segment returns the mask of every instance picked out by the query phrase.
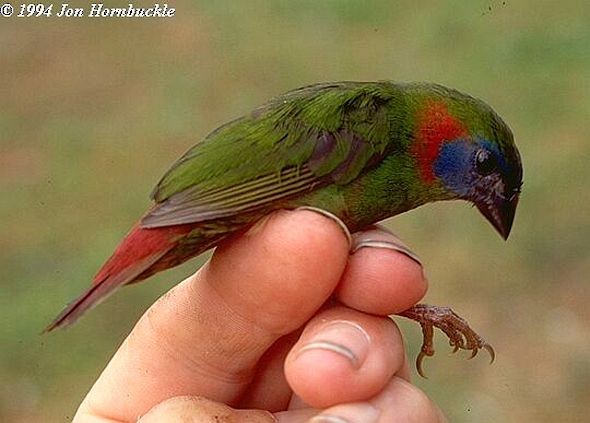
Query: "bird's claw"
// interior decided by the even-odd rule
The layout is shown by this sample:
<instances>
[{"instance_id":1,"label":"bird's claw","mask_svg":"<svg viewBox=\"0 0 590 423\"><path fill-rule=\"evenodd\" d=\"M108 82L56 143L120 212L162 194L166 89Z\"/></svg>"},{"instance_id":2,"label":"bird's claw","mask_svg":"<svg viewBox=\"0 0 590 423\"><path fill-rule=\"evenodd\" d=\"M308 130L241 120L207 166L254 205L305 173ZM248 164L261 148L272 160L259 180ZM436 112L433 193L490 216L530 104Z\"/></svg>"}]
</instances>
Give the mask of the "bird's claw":
<instances>
[{"instance_id":1,"label":"bird's claw","mask_svg":"<svg viewBox=\"0 0 590 423\"><path fill-rule=\"evenodd\" d=\"M423 344L416 360L416 367L419 375L426 378L422 366L423 359L434 355L433 339L434 335L433 327L437 328L447 335L453 354L460 350L466 350L471 351L471 356L467 359L472 359L478 354L479 350L484 349L489 353L491 359L490 364L495 360L495 352L493 348L469 326L467 322L447 307L442 307L423 304L418 304L398 315L417 321L421 326L423 334Z\"/></svg>"},{"instance_id":2,"label":"bird's claw","mask_svg":"<svg viewBox=\"0 0 590 423\"><path fill-rule=\"evenodd\" d=\"M488 353L490 356L490 364L492 364L495 360L495 355L496 357L495 351L492 346L486 343L483 347Z\"/></svg>"}]
</instances>

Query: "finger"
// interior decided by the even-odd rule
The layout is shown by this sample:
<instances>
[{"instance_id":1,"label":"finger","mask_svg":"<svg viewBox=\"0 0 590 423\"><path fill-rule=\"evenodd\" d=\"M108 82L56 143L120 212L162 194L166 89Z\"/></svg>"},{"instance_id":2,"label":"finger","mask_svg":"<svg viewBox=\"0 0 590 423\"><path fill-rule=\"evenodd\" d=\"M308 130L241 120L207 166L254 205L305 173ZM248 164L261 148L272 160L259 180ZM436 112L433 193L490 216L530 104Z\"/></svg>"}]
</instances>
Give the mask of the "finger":
<instances>
[{"instance_id":1,"label":"finger","mask_svg":"<svg viewBox=\"0 0 590 423\"><path fill-rule=\"evenodd\" d=\"M396 237L379 226L366 231L354 234L354 250L357 250L345 272L342 279L344 288L352 292L353 299L348 304L358 308L363 306L367 312L386 314L389 310L406 309L420 298L426 288L426 282L421 271L418 258ZM258 370L252 386L240 405L248 408L281 409L287 399L289 391L287 386L282 385L282 389L267 381L283 380L282 370L284 354L277 354L274 349L266 353L263 362L264 366ZM409 365L406 355L404 364L397 375L410 381ZM359 249L364 249L367 253L359 259ZM355 292L360 288L369 290L368 294ZM362 286L368 281L373 282L368 289ZM284 393L280 399L275 393L280 390ZM364 305L359 305L359 298L364 299ZM396 265L400 260L405 267ZM354 275L348 274L351 269ZM268 399L272 400L269 404Z\"/></svg>"},{"instance_id":2,"label":"finger","mask_svg":"<svg viewBox=\"0 0 590 423\"><path fill-rule=\"evenodd\" d=\"M313 407L321 408L340 403L364 400L377 394L388 382L394 374L404 368L405 356L401 334L393 322L387 318L370 315L339 306L318 313L306 327L300 339L290 352L285 363L285 375L294 392L307 404Z\"/></svg>"},{"instance_id":3,"label":"finger","mask_svg":"<svg viewBox=\"0 0 590 423\"><path fill-rule=\"evenodd\" d=\"M304 423L317 414L317 410L309 409L279 412L274 415L265 410L247 409L235 409L224 404L201 397L181 396L168 399L155 406L139 419L137 423L181 422L186 423L217 423L221 422L230 423Z\"/></svg>"},{"instance_id":4,"label":"finger","mask_svg":"<svg viewBox=\"0 0 590 423\"><path fill-rule=\"evenodd\" d=\"M402 378L393 377L384 390L366 402L343 404L326 409L308 421L312 423L347 422L354 423L386 423L393 422L416 423L443 423L447 421L444 415L437 405L433 402L419 389Z\"/></svg>"},{"instance_id":5,"label":"finger","mask_svg":"<svg viewBox=\"0 0 590 423\"><path fill-rule=\"evenodd\" d=\"M292 391L286 380L283 369L285 360L289 352L300 336L301 332L299 330L281 338L272 345L261 358L257 364L256 372L248 388L240 400L238 405L242 408L257 409L262 409L274 411L287 409L292 398Z\"/></svg>"},{"instance_id":6,"label":"finger","mask_svg":"<svg viewBox=\"0 0 590 423\"><path fill-rule=\"evenodd\" d=\"M337 290L337 296L341 302L350 307L370 313L385 315L398 313L407 309L418 302L425 295L427 288L427 281L421 265L414 254L394 235L383 227L379 226L353 235L353 253L349 259L346 270Z\"/></svg>"},{"instance_id":7,"label":"finger","mask_svg":"<svg viewBox=\"0 0 590 423\"><path fill-rule=\"evenodd\" d=\"M81 409L104 414L118 420L131 420L166 398L185 394L200 395L230 404L237 402L252 379L257 361L277 339L303 325L330 295L340 278L348 256L348 243L340 228L329 219L311 211L277 212L248 234L221 245L208 263L194 276L177 286L155 303L141 319L115 355L82 404Z\"/></svg>"},{"instance_id":8,"label":"finger","mask_svg":"<svg viewBox=\"0 0 590 423\"><path fill-rule=\"evenodd\" d=\"M141 423L181 422L188 423L214 423L218 422L235 423L276 423L276 420L270 412L259 410L236 410L224 404L201 397L182 396L168 399L157 405L150 410L136 422Z\"/></svg>"}]
</instances>

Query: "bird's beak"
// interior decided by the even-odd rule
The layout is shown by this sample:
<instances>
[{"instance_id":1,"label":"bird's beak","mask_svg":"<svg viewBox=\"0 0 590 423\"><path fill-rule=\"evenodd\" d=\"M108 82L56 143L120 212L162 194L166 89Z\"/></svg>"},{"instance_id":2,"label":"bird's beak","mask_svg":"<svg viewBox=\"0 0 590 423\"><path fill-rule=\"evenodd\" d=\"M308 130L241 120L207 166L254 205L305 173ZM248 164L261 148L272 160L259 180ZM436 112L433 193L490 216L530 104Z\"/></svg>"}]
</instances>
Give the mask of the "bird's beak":
<instances>
[{"instance_id":1,"label":"bird's beak","mask_svg":"<svg viewBox=\"0 0 590 423\"><path fill-rule=\"evenodd\" d=\"M478 209L483 215L492 225L502 237L502 238L506 240L510 234L519 198L519 192L513 192L508 197L498 196L490 202L483 202L476 205Z\"/></svg>"}]
</instances>

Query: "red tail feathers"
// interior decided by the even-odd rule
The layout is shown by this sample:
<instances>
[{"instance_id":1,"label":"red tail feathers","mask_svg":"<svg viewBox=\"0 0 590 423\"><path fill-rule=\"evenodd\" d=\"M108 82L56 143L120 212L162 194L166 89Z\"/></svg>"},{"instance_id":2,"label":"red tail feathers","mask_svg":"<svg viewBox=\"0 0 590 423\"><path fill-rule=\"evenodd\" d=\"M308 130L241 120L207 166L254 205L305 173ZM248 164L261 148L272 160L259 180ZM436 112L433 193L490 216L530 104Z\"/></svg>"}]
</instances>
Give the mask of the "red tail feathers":
<instances>
[{"instance_id":1,"label":"red tail feathers","mask_svg":"<svg viewBox=\"0 0 590 423\"><path fill-rule=\"evenodd\" d=\"M157 265L158 261L175 247L179 239L193 228L195 224L182 225L150 229L142 229L137 223L120 244L112 255L96 275L90 288L74 301L67 306L45 330L46 332L61 327L66 326L76 321L83 313L103 300L118 288L137 279L142 279L143 274L148 274L150 269ZM171 266L165 264L160 270Z\"/></svg>"}]
</instances>

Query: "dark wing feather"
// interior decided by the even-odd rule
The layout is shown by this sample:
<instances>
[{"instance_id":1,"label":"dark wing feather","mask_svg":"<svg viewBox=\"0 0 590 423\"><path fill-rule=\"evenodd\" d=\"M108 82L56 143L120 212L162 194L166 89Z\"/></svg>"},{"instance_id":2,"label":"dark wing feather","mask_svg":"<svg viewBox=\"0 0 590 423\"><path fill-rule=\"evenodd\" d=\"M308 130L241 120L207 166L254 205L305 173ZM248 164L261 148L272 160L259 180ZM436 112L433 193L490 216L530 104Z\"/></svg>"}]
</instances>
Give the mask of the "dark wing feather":
<instances>
[{"instance_id":1,"label":"dark wing feather","mask_svg":"<svg viewBox=\"0 0 590 423\"><path fill-rule=\"evenodd\" d=\"M190 187L155 206L142 220L142 227L148 228L206 221L230 216L260 208L272 201L283 199L302 192L309 191L312 187L324 184L305 166L299 168L293 167L286 169L279 174L266 175L254 180L232 186L203 191L197 186Z\"/></svg>"}]
</instances>

